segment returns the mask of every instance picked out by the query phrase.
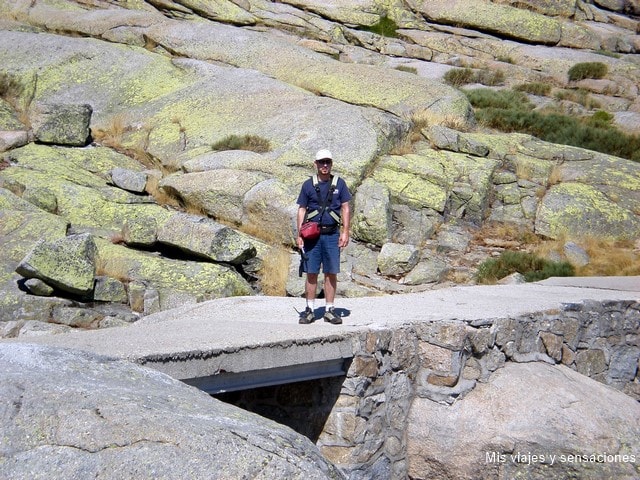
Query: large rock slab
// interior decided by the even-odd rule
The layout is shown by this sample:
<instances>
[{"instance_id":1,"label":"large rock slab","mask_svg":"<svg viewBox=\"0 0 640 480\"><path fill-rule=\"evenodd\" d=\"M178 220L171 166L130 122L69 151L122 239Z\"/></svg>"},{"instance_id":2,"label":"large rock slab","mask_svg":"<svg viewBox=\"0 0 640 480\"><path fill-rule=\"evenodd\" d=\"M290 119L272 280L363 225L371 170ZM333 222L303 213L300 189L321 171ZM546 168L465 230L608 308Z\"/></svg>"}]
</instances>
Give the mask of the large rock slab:
<instances>
[{"instance_id":1,"label":"large rock slab","mask_svg":"<svg viewBox=\"0 0 640 480\"><path fill-rule=\"evenodd\" d=\"M33 249L20 263L16 269L17 273L27 278L37 278L52 286L56 287L66 292L79 295L86 295L93 291L96 268L96 247L93 238L90 234L68 236L51 242L44 240L38 243Z\"/></svg>"},{"instance_id":2,"label":"large rock slab","mask_svg":"<svg viewBox=\"0 0 640 480\"><path fill-rule=\"evenodd\" d=\"M49 478L95 478L104 480L130 478L161 478L168 479L199 478L330 479L344 478L338 469L325 460L311 441L286 427L256 415L213 399L207 394L158 372L125 362L70 350L24 344L5 344L0 347L0 391L4 407L0 419L3 436L1 447L0 478L33 479L34 475Z\"/></svg>"},{"instance_id":3,"label":"large rock slab","mask_svg":"<svg viewBox=\"0 0 640 480\"><path fill-rule=\"evenodd\" d=\"M92 111L91 105L85 104L81 105L73 104L69 105L65 104L37 104L31 113L31 121L35 140L42 143L72 146L86 146L90 137L90 123Z\"/></svg>"},{"instance_id":4,"label":"large rock slab","mask_svg":"<svg viewBox=\"0 0 640 480\"><path fill-rule=\"evenodd\" d=\"M553 238L557 238L570 231L572 235L585 236L592 235L603 238L636 238L640 233L640 219L637 214L625 208L609 198L596 187L587 184L567 182L552 187L543 198L538 209L535 224L536 233Z\"/></svg>"},{"instance_id":5,"label":"large rock slab","mask_svg":"<svg viewBox=\"0 0 640 480\"><path fill-rule=\"evenodd\" d=\"M151 252L140 251L117 245L102 239L96 239L99 260L103 275L126 280L129 284L129 294L133 289L132 285L139 284L149 295L153 290L157 296L162 310L174 306L225 297L250 295L253 293L250 285L237 271L225 265L213 263L209 261L196 261L165 258Z\"/></svg>"},{"instance_id":6,"label":"large rock slab","mask_svg":"<svg viewBox=\"0 0 640 480\"><path fill-rule=\"evenodd\" d=\"M143 149L172 171L176 169L176 159L181 155L187 158L211 150L211 145L231 135L256 135L269 141L273 152L270 159L278 178L285 183L298 183L309 173L314 152L328 146L340 160L341 175L357 178L381 149L396 141L407 128L407 121L380 110L369 108L371 100L360 101L364 107L329 98L311 85L312 92L300 88L303 73L313 80L322 74L329 88L342 88L341 63L297 46L290 55L291 44L268 34L244 31L231 26L195 23L163 22L158 29L151 29L144 35L180 55L194 57L175 60L143 49L95 40L0 30L0 55L7 70L38 77L33 101L45 103L87 103L93 107L92 128L97 138L109 138L114 145L136 151ZM471 111L465 96L449 87L425 98L422 92L429 91L430 84L405 73L406 78L396 79L400 86L409 80L411 93L418 96L410 106L404 101L406 94L397 95L393 101L405 109L435 104L451 110L447 94L469 116ZM357 74L350 89L354 92L368 92L371 72ZM287 78L280 78L269 66L268 55L290 59L278 68ZM331 66L331 75L306 70L327 64ZM380 95L384 100L397 90L386 87ZM220 61L241 68L231 68L211 61ZM378 85L386 85L382 78Z\"/></svg>"},{"instance_id":7,"label":"large rock slab","mask_svg":"<svg viewBox=\"0 0 640 480\"><path fill-rule=\"evenodd\" d=\"M388 188L372 179L367 179L361 184L355 197L355 202L354 211L352 219L352 230L354 237L366 243L370 243L380 247L388 241L391 235L391 227L392 215L390 201L390 197Z\"/></svg>"},{"instance_id":8,"label":"large rock slab","mask_svg":"<svg viewBox=\"0 0 640 480\"><path fill-rule=\"evenodd\" d=\"M67 221L60 217L41 210L7 190L0 188L0 241L2 245L0 256L4 262L14 263L13 269L42 237L53 240L65 237L68 225Z\"/></svg>"},{"instance_id":9,"label":"large rock slab","mask_svg":"<svg viewBox=\"0 0 640 480\"><path fill-rule=\"evenodd\" d=\"M206 214L221 220L241 225L244 214L243 207L245 194L257 184L267 179L265 174L232 169L218 169L208 171L174 175L164 178L160 184L163 189L181 199L185 204L200 210Z\"/></svg>"},{"instance_id":10,"label":"large rock slab","mask_svg":"<svg viewBox=\"0 0 640 480\"><path fill-rule=\"evenodd\" d=\"M410 477L416 479L441 478L471 479L476 478L540 478L551 479L574 478L604 478L629 479L638 478L637 456L640 445L640 404L630 397L567 368L540 363L508 364L495 372L487 383L480 384L462 400L448 407L424 399L414 401L408 420L408 461Z\"/></svg>"},{"instance_id":11,"label":"large rock slab","mask_svg":"<svg viewBox=\"0 0 640 480\"><path fill-rule=\"evenodd\" d=\"M391 69L378 69L367 65L345 64L287 41L259 32L238 29L227 25L203 24L187 25L174 22L166 25L152 27L147 32L150 38L167 49L190 58L222 62L239 67L255 69L280 80L351 104L371 106L400 115L419 110L430 110L466 124L473 118L466 98L454 89L444 84L426 80L416 76ZM208 38L206 43L201 38Z\"/></svg>"},{"instance_id":12,"label":"large rock slab","mask_svg":"<svg viewBox=\"0 0 640 480\"><path fill-rule=\"evenodd\" d=\"M218 223L210 219L188 214L174 214L158 232L158 242L172 246L189 253L214 261L235 264L241 264L256 256L256 249L247 238L229 227Z\"/></svg>"},{"instance_id":13,"label":"large rock slab","mask_svg":"<svg viewBox=\"0 0 640 480\"><path fill-rule=\"evenodd\" d=\"M493 33L534 43L557 44L560 40L562 33L562 24L557 20L534 12L505 5L482 0L460 1L440 0L425 2L420 2L415 8L429 19L438 23L453 24Z\"/></svg>"},{"instance_id":14,"label":"large rock slab","mask_svg":"<svg viewBox=\"0 0 640 480\"><path fill-rule=\"evenodd\" d=\"M129 157L104 147L66 148L30 144L22 148L11 151L8 156L15 165L0 171L0 185L4 184L25 192L36 190L46 191L55 198L56 213L78 230L98 231L105 235L120 234L124 226L133 219L140 218L144 220L153 218L159 226L169 217L170 213L147 196L137 195L110 185L111 178L109 172L117 168L121 168L140 173L144 170L144 166Z\"/></svg>"}]
</instances>

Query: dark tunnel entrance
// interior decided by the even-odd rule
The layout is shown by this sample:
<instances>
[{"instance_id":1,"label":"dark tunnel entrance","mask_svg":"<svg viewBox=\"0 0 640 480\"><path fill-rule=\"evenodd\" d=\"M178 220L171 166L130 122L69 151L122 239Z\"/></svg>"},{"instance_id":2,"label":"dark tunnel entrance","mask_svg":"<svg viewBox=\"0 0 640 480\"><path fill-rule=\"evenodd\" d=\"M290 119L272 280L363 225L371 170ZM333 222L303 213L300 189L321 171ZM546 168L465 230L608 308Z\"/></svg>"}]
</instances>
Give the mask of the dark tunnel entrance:
<instances>
[{"instance_id":1,"label":"dark tunnel entrance","mask_svg":"<svg viewBox=\"0 0 640 480\"><path fill-rule=\"evenodd\" d=\"M315 443L318 439L331 412L339 397L351 359L340 359L299 365L237 373L224 372L210 377L192 379L184 381L203 390L217 399L285 425L305 436Z\"/></svg>"}]
</instances>

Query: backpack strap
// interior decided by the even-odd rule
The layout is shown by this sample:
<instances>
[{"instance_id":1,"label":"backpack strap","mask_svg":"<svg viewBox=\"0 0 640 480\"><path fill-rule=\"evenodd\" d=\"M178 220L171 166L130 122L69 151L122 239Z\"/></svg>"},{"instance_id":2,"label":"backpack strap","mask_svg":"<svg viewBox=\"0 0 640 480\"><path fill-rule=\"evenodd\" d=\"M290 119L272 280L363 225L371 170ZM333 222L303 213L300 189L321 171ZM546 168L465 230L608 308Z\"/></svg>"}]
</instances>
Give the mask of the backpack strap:
<instances>
[{"instance_id":1,"label":"backpack strap","mask_svg":"<svg viewBox=\"0 0 640 480\"><path fill-rule=\"evenodd\" d=\"M317 216L322 214L329 204L335 190L336 190L338 181L340 177L336 175L333 176L327 197L321 204L319 194L320 196L319 180L317 174L314 174L311 178L315 190L318 196L318 203L322 205L320 210L307 211L306 216L306 221L311 219ZM330 209L328 214L340 225L341 223L341 218L339 214L334 211Z\"/></svg>"}]
</instances>

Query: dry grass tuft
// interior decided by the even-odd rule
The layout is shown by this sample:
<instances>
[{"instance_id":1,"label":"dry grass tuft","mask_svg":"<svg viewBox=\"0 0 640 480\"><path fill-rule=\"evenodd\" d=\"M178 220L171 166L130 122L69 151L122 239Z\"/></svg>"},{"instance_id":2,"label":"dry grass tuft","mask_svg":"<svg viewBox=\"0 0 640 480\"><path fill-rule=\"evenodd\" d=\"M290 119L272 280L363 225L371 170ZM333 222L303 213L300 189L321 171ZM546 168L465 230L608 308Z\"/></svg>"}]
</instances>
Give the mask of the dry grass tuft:
<instances>
[{"instance_id":1,"label":"dry grass tuft","mask_svg":"<svg viewBox=\"0 0 640 480\"><path fill-rule=\"evenodd\" d=\"M129 271L129 263L123 259L117 258L104 258L99 255L96 259L96 275L114 278L124 283L128 283L132 281L132 278Z\"/></svg>"},{"instance_id":2,"label":"dry grass tuft","mask_svg":"<svg viewBox=\"0 0 640 480\"><path fill-rule=\"evenodd\" d=\"M263 260L262 267L259 273L261 278L260 282L262 291L265 295L272 296L282 296L286 295L286 285L289 274L291 256L289 251L283 247L279 246L275 246L270 248L268 252L264 255Z\"/></svg>"},{"instance_id":3,"label":"dry grass tuft","mask_svg":"<svg viewBox=\"0 0 640 480\"><path fill-rule=\"evenodd\" d=\"M547 182L547 187L550 187L557 184L561 183L563 176L562 171L562 167L559 165L555 165L552 169L549 175Z\"/></svg>"},{"instance_id":4,"label":"dry grass tuft","mask_svg":"<svg viewBox=\"0 0 640 480\"><path fill-rule=\"evenodd\" d=\"M491 222L484 224L481 228L474 233L473 241L477 244L489 246L502 246L510 248L519 247L527 247L540 244L540 238L527 227L513 223Z\"/></svg>"},{"instance_id":5,"label":"dry grass tuft","mask_svg":"<svg viewBox=\"0 0 640 480\"><path fill-rule=\"evenodd\" d=\"M577 268L577 274L584 276L631 276L640 275L640 252L634 251L634 246L632 242L628 240L622 240L606 239L591 237L587 237L578 242L587 252L590 258L590 263L583 267Z\"/></svg>"},{"instance_id":6,"label":"dry grass tuft","mask_svg":"<svg viewBox=\"0 0 640 480\"><path fill-rule=\"evenodd\" d=\"M531 181L533 177L534 173L532 166L528 162L522 161L515 161L515 173L518 178Z\"/></svg>"},{"instance_id":7,"label":"dry grass tuft","mask_svg":"<svg viewBox=\"0 0 640 480\"><path fill-rule=\"evenodd\" d=\"M606 238L588 237L577 239L570 239L566 234L560 238L540 243L535 250L538 255L547 257L552 253L563 255L564 244L571 240L583 248L589 256L590 261L588 265L576 268L576 275L581 276L631 276L640 275L640 252L634 249L633 241Z\"/></svg>"},{"instance_id":8,"label":"dry grass tuft","mask_svg":"<svg viewBox=\"0 0 640 480\"><path fill-rule=\"evenodd\" d=\"M112 233L109 237L109 241L114 244L123 244L125 243L124 236L121 231L116 233Z\"/></svg>"},{"instance_id":9,"label":"dry grass tuft","mask_svg":"<svg viewBox=\"0 0 640 480\"><path fill-rule=\"evenodd\" d=\"M389 152L390 155L396 155L401 156L410 154L415 153L416 149L415 148L415 143L410 136L407 136L399 143L394 146Z\"/></svg>"},{"instance_id":10,"label":"dry grass tuft","mask_svg":"<svg viewBox=\"0 0 640 480\"><path fill-rule=\"evenodd\" d=\"M95 129L92 133L94 140L108 147L121 151L124 149L122 145L124 134L128 131L126 115L122 113L118 113L110 118L104 129Z\"/></svg>"}]
</instances>

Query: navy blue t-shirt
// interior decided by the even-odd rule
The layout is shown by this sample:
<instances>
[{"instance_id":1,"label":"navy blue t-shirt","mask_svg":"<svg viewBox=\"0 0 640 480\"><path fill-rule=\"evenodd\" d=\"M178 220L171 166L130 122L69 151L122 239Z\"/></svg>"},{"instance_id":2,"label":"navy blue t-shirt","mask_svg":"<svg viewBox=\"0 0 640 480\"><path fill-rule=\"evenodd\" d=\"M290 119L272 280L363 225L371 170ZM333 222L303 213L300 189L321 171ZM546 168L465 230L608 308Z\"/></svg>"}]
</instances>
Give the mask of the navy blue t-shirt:
<instances>
[{"instance_id":1,"label":"navy blue t-shirt","mask_svg":"<svg viewBox=\"0 0 640 480\"><path fill-rule=\"evenodd\" d=\"M311 177L302 184L300 193L297 202L298 205L307 209L307 211L320 210L322 204L327 197L331 184L331 180L324 182L319 180L318 185L320 191L318 196ZM334 191L331 200L328 204L320 223L324 225L333 225L337 223L329 213L329 211L333 211L340 215L341 207L343 203L350 201L352 197L344 180L339 177ZM318 221L314 217L312 221Z\"/></svg>"}]
</instances>

